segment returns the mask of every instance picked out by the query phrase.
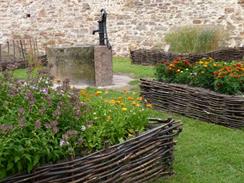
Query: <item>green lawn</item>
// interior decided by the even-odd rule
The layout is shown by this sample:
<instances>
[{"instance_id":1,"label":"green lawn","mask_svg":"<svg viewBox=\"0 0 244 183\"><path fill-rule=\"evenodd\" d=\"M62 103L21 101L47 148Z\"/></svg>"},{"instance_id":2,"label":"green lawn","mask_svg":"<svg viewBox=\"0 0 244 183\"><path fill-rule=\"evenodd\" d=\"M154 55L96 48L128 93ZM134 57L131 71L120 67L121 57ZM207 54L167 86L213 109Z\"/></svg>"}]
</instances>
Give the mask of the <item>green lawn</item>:
<instances>
[{"instance_id":1,"label":"green lawn","mask_svg":"<svg viewBox=\"0 0 244 183\"><path fill-rule=\"evenodd\" d=\"M114 57L113 60L113 72L115 73L128 74L132 76L137 79L142 77L147 78L155 77L154 76L154 67L152 66L133 65L132 66L130 59L122 57Z\"/></svg>"},{"instance_id":2,"label":"green lawn","mask_svg":"<svg viewBox=\"0 0 244 183\"><path fill-rule=\"evenodd\" d=\"M184 125L183 131L177 139L177 143L175 153L174 169L176 173L174 176L167 178L163 178L154 182L155 183L244 183L244 131L240 130L231 129L211 124L197 120L170 113L152 111L152 116L159 116L164 118L171 117L178 120L181 120ZM114 73L119 73L128 74L134 76L136 80L131 83L136 87L138 84L138 78L143 77L153 77L154 67L139 66L130 64L130 60L125 58L114 58L113 67ZM25 77L25 70L20 70L15 73L17 77ZM111 95L116 96L122 94L115 90Z\"/></svg>"}]
</instances>

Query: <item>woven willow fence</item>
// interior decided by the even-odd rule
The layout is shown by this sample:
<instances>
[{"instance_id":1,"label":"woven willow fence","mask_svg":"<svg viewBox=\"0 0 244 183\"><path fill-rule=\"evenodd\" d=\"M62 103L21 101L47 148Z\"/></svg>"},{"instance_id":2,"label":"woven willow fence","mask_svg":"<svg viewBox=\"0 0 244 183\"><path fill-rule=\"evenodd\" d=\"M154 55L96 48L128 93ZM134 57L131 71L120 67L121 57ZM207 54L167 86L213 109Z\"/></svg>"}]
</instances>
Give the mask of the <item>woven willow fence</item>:
<instances>
[{"instance_id":1,"label":"woven willow fence","mask_svg":"<svg viewBox=\"0 0 244 183\"><path fill-rule=\"evenodd\" d=\"M190 87L185 85L175 84L171 84L162 82L147 80L141 80L140 86L141 90L141 95L146 99L152 103L155 109L168 111L177 113L214 123L229 127L238 128L244 128L244 96L236 96L224 95L204 89L200 88Z\"/></svg>"},{"instance_id":2,"label":"woven willow fence","mask_svg":"<svg viewBox=\"0 0 244 183\"><path fill-rule=\"evenodd\" d=\"M235 60L240 60L244 59L244 47L241 47L237 48L228 48L211 52L204 54L182 54L184 55L169 53L170 52L165 52L161 50L148 50L142 49L131 51L130 53L132 61L132 64L153 65L154 65L161 62L165 60L172 60L177 57L182 56L182 57L187 59L191 62L195 62L202 58L206 58L211 57L216 60L228 61Z\"/></svg>"},{"instance_id":3,"label":"woven willow fence","mask_svg":"<svg viewBox=\"0 0 244 183\"><path fill-rule=\"evenodd\" d=\"M116 183L120 182L131 183L142 183L162 176L174 174L172 166L173 161L174 137L176 136L181 132L182 124L171 119L166 120L154 119L150 119L149 124L150 130L140 135L121 144L117 145L111 147L82 158L78 158L74 160L56 164L49 165L38 168L31 174L11 177L3 181L3 183L66 183L70 182L75 183L82 182L91 183Z\"/></svg>"}]
</instances>

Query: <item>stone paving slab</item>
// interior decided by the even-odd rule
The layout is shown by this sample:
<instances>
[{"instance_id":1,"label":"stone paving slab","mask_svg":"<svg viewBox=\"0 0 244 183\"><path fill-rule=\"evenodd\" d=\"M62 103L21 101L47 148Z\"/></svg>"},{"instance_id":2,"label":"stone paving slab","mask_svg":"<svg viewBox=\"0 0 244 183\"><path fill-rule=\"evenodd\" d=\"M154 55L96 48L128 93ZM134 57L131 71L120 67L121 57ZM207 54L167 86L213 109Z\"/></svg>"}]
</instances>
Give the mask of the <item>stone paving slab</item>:
<instances>
[{"instance_id":1,"label":"stone paving slab","mask_svg":"<svg viewBox=\"0 0 244 183\"><path fill-rule=\"evenodd\" d=\"M105 86L101 87L97 87L95 88L102 89L118 89L122 88L129 87L129 83L134 80L132 77L125 75L120 75L116 74L114 75L113 76L113 80L112 85ZM78 85L72 85L70 86L78 89L84 89L88 87L93 87L95 86L91 86L86 84L82 84ZM54 88L58 87L59 86L61 85L55 84L54 83Z\"/></svg>"}]
</instances>

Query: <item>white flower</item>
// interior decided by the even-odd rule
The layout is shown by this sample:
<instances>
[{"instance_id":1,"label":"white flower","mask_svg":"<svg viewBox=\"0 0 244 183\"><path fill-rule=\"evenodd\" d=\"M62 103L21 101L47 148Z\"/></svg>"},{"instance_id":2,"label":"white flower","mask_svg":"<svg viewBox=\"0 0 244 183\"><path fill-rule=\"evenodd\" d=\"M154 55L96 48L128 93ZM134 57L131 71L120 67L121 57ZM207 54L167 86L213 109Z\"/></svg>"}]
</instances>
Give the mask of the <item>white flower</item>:
<instances>
[{"instance_id":1,"label":"white flower","mask_svg":"<svg viewBox=\"0 0 244 183\"><path fill-rule=\"evenodd\" d=\"M60 145L61 147L65 145L69 145L69 142L66 141L62 139L60 141Z\"/></svg>"},{"instance_id":2,"label":"white flower","mask_svg":"<svg viewBox=\"0 0 244 183\"><path fill-rule=\"evenodd\" d=\"M48 89L44 89L43 88L42 93L47 94L48 94Z\"/></svg>"},{"instance_id":3,"label":"white flower","mask_svg":"<svg viewBox=\"0 0 244 183\"><path fill-rule=\"evenodd\" d=\"M87 128L83 125L82 127L81 125L81 131L85 131L86 129Z\"/></svg>"},{"instance_id":4,"label":"white flower","mask_svg":"<svg viewBox=\"0 0 244 183\"><path fill-rule=\"evenodd\" d=\"M31 89L36 90L39 88L35 86L30 86Z\"/></svg>"}]
</instances>

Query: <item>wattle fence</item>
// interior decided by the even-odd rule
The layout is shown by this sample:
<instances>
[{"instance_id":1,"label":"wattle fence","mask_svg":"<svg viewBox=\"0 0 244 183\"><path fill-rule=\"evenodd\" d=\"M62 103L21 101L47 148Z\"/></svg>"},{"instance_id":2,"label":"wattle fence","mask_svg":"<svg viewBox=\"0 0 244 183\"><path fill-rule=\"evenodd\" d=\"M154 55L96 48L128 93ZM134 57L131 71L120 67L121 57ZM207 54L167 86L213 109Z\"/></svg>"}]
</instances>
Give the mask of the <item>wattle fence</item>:
<instances>
[{"instance_id":1,"label":"wattle fence","mask_svg":"<svg viewBox=\"0 0 244 183\"><path fill-rule=\"evenodd\" d=\"M156 64L166 60L172 60L177 57L181 56L184 58L188 59L192 63L197 61L202 58L206 58L210 57L218 61L218 60L225 61L240 60L244 59L244 47L240 47L236 48L228 48L215 51L204 54L176 54L168 52L165 52L161 50L155 49L148 50L144 49L142 49L130 51L131 61L132 59L132 64L151 65L156 65Z\"/></svg>"},{"instance_id":2,"label":"wattle fence","mask_svg":"<svg viewBox=\"0 0 244 183\"><path fill-rule=\"evenodd\" d=\"M185 85L168 83L151 80L147 80L141 79L140 84L141 91L141 95L152 104L155 109L177 113L187 116L203 120L209 122L221 125L228 127L237 128L244 128L244 96L239 96L225 95L221 94L201 88L192 87Z\"/></svg>"},{"instance_id":3,"label":"wattle fence","mask_svg":"<svg viewBox=\"0 0 244 183\"><path fill-rule=\"evenodd\" d=\"M173 155L175 143L174 138L182 131L182 124L171 119L166 120L154 119L149 119L149 130L142 134L125 142L94 153L84 157L60 163L43 166L36 169L31 174L13 176L6 179L1 183L55 183L53 182L62 183L76 183L80 182L99 183L117 183L121 182L132 183L142 183L154 180L160 177L173 174L173 163L174 157Z\"/></svg>"}]
</instances>

